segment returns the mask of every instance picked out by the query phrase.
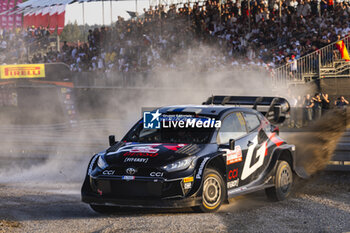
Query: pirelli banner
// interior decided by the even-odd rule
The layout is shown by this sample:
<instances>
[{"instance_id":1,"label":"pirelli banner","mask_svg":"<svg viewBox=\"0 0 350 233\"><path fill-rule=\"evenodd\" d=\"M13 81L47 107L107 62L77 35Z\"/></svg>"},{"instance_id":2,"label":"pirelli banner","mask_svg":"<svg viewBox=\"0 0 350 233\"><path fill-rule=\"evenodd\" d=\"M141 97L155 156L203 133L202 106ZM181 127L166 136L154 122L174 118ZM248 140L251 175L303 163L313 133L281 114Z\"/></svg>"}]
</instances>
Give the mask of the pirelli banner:
<instances>
[{"instance_id":1,"label":"pirelli banner","mask_svg":"<svg viewBox=\"0 0 350 233\"><path fill-rule=\"evenodd\" d=\"M62 63L52 63L48 64L32 64L0 65L0 86L9 86L13 85L30 86L36 86L49 85L70 87L74 86L73 80L74 74L70 70L69 65Z\"/></svg>"},{"instance_id":2,"label":"pirelli banner","mask_svg":"<svg viewBox=\"0 0 350 233\"><path fill-rule=\"evenodd\" d=\"M45 65L43 64L23 64L19 65L1 65L0 68L0 79L4 80L13 79L40 78L44 78L46 77L45 70Z\"/></svg>"}]
</instances>

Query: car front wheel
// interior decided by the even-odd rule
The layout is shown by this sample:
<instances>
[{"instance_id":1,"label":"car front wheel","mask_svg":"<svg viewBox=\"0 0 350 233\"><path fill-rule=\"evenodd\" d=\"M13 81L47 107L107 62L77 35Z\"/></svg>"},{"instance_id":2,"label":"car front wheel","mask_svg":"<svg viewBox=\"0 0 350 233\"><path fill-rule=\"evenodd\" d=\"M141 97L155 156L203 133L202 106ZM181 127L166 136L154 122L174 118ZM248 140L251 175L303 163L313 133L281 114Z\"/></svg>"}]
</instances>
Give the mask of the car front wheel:
<instances>
[{"instance_id":1,"label":"car front wheel","mask_svg":"<svg viewBox=\"0 0 350 233\"><path fill-rule=\"evenodd\" d=\"M284 161L278 161L276 170L275 179L275 186L270 188L265 189L265 192L268 198L273 201L281 201L287 198L290 194L292 190L293 180L293 173L290 166L288 162Z\"/></svg>"},{"instance_id":2,"label":"car front wheel","mask_svg":"<svg viewBox=\"0 0 350 233\"><path fill-rule=\"evenodd\" d=\"M225 195L226 191L226 187L225 185L222 177L216 170L208 168L204 172L204 176L202 190L202 200L201 205L194 208L196 211L203 212L214 212L218 210L224 200Z\"/></svg>"}]
</instances>

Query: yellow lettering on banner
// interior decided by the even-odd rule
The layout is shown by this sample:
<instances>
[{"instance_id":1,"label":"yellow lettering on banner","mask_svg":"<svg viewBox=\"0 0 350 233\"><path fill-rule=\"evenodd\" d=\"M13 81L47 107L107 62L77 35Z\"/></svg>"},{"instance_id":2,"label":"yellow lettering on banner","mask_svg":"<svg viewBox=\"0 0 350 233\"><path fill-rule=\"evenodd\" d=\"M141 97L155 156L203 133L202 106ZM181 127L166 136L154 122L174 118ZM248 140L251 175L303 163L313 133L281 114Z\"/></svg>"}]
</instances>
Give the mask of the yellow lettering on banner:
<instances>
[{"instance_id":1,"label":"yellow lettering on banner","mask_svg":"<svg viewBox=\"0 0 350 233\"><path fill-rule=\"evenodd\" d=\"M45 78L45 65L43 64L23 64L21 65L4 65L0 66L0 79L8 79L27 78Z\"/></svg>"}]
</instances>

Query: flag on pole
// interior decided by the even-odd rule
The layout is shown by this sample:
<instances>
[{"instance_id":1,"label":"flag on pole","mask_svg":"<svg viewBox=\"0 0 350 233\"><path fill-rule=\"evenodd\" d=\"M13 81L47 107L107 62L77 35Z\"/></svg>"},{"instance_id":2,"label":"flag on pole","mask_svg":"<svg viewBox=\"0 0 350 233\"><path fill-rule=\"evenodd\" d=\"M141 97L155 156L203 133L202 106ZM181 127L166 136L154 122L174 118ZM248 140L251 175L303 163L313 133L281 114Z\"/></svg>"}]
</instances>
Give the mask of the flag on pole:
<instances>
[{"instance_id":1,"label":"flag on pole","mask_svg":"<svg viewBox=\"0 0 350 233\"><path fill-rule=\"evenodd\" d=\"M338 41L337 43L336 41L336 46L340 52L341 54L341 58L347 61L350 61L350 58L346 47L344 43L344 41Z\"/></svg>"},{"instance_id":2,"label":"flag on pole","mask_svg":"<svg viewBox=\"0 0 350 233\"><path fill-rule=\"evenodd\" d=\"M50 33L56 32L55 31L57 27L57 14L58 6L52 6L50 7L49 18L50 16L49 29Z\"/></svg>"},{"instance_id":3,"label":"flag on pole","mask_svg":"<svg viewBox=\"0 0 350 233\"><path fill-rule=\"evenodd\" d=\"M57 34L60 35L64 28L65 18L65 13L66 5L60 5L58 9L57 10Z\"/></svg>"}]
</instances>

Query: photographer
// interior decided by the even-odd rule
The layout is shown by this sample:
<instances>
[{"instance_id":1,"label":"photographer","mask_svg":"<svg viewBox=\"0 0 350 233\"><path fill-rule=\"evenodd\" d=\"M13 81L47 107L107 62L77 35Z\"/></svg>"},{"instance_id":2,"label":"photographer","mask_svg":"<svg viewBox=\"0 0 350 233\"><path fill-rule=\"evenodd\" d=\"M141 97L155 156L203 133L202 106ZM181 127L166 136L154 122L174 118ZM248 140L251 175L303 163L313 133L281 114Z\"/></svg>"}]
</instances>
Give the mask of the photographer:
<instances>
[{"instance_id":1,"label":"photographer","mask_svg":"<svg viewBox=\"0 0 350 233\"><path fill-rule=\"evenodd\" d=\"M322 103L322 115L326 113L330 108L330 103L328 94L321 93L322 99L321 97Z\"/></svg>"},{"instance_id":2,"label":"photographer","mask_svg":"<svg viewBox=\"0 0 350 233\"><path fill-rule=\"evenodd\" d=\"M341 109L345 109L346 107L349 103L349 101L348 101L343 97L345 96L340 96L340 98L339 96L335 102L334 102L336 107Z\"/></svg>"}]
</instances>

